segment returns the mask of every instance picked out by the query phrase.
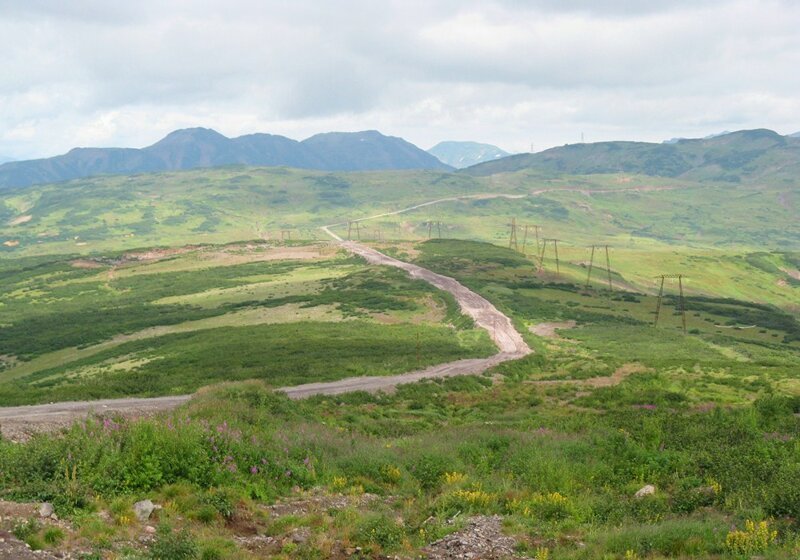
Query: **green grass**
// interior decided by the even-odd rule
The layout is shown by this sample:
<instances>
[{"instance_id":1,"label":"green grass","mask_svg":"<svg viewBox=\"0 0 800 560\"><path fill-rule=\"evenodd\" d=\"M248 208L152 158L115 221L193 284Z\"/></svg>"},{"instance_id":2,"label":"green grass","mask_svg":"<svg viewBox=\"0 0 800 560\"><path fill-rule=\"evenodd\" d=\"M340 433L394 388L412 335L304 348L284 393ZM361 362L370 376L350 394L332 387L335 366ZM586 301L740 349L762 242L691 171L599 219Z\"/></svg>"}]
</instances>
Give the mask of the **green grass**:
<instances>
[{"instance_id":1,"label":"green grass","mask_svg":"<svg viewBox=\"0 0 800 560\"><path fill-rule=\"evenodd\" d=\"M673 297L666 300L660 328L653 328L654 296L589 289L550 275L532 275L529 261L515 252L482 242L433 241L415 246L397 246L426 267L456 277L508 313L537 353L499 366L487 375L401 385L392 395L358 393L293 401L270 391L276 385L354 375L388 373L416 368L417 347L425 364L492 351L485 336L463 324L462 329L408 321L435 292L391 270L361 268L348 258L325 263L329 268L348 267L311 290L204 309L253 312L302 305L335 307L346 321L223 326L130 341L0 386L0 397L7 401L180 392L218 381L237 381L201 391L186 407L158 418L128 423L118 418L80 422L63 435L42 435L22 445L0 441L0 498L54 501L59 513L86 525L89 542L104 546L129 539L127 525L105 523L92 511L149 497L165 505L158 518L188 531L184 537L218 550L236 559L248 554L231 542L240 522L292 545L270 551L276 557L328 557L336 546L361 546L363 557L410 554L459 527L460 520L474 514L503 515L505 529L518 540L520 551L534 557L546 548L553 558L735 558L726 534L749 520L766 520L779 536L764 549L765 557L791 560L796 554L800 505L794 483L800 471L796 450L800 426L796 373L800 363L796 317L773 305L692 295L687 301L689 334L683 334ZM359 497L368 492L380 496L375 501L334 511L323 506L280 519L266 519L263 503L297 495L297 489ZM159 298L158 276L203 273L175 261L157 274L130 274L125 281L144 281L142 292ZM560 330L560 338L541 339L527 330L538 322L576 320L575 328ZM209 278L263 281L263 270L243 275L211 272ZM406 317L396 325L377 325L374 311ZM453 301L441 300L442 322L457 322ZM656 496L638 500L632 495L645 484L656 485ZM309 530L308 540L298 543L290 539L295 529ZM199 319L207 328L229 315ZM195 286L179 275L173 286ZM210 280L205 278L195 289L209 291ZM754 322L756 329L723 328ZM276 275L300 273L307 264ZM92 285L84 276L69 281Z\"/></svg>"}]
</instances>

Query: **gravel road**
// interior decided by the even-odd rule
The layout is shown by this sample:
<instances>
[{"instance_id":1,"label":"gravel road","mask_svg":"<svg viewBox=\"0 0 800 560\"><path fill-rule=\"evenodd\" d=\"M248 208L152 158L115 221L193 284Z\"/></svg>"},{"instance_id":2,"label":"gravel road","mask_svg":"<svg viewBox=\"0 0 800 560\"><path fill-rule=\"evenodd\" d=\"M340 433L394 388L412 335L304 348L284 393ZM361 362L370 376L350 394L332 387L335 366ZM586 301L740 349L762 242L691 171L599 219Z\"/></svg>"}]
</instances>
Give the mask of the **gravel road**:
<instances>
[{"instance_id":1,"label":"gravel road","mask_svg":"<svg viewBox=\"0 0 800 560\"><path fill-rule=\"evenodd\" d=\"M329 229L334 225L321 228L349 251L362 257L372 264L395 267L405 270L411 277L421 279L453 295L464 313L472 318L479 327L486 330L498 348L499 353L488 358L460 360L427 368L423 370L390 376L358 377L323 383L312 383L279 389L295 400L315 395L332 395L357 391L389 391L401 384L427 379L461 375L479 374L500 363L526 356L531 350L508 318L483 297L473 292L454 279L388 256L362 244L343 240ZM114 399L108 400L64 402L40 405L0 408L0 429L5 437L17 440L26 438L32 432L56 429L90 413L118 413L134 417L174 408L191 399L190 395L168 397ZM395 214L451 199L443 199L390 213Z\"/></svg>"}]
</instances>

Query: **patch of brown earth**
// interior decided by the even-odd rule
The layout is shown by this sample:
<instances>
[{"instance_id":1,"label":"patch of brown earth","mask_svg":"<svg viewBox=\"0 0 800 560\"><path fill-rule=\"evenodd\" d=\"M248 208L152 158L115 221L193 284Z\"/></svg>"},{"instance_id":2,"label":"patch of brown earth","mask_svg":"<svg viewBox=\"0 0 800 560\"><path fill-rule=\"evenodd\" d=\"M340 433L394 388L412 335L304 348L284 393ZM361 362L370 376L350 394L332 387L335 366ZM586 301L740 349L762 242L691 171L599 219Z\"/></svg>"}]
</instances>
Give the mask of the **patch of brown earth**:
<instances>
[{"instance_id":1,"label":"patch of brown earth","mask_svg":"<svg viewBox=\"0 0 800 560\"><path fill-rule=\"evenodd\" d=\"M271 517L281 517L289 515L299 516L331 510L340 510L350 507L363 508L379 499L377 495L366 493L359 495L327 494L323 492L313 493L310 496L286 500L269 506L262 506L263 510L269 513Z\"/></svg>"},{"instance_id":2,"label":"patch of brown earth","mask_svg":"<svg viewBox=\"0 0 800 560\"><path fill-rule=\"evenodd\" d=\"M569 329L573 328L578 324L573 320L560 322L545 322L529 327L530 332L538 336L550 338L560 338L556 332L559 329Z\"/></svg>"},{"instance_id":3,"label":"patch of brown earth","mask_svg":"<svg viewBox=\"0 0 800 560\"><path fill-rule=\"evenodd\" d=\"M22 215L8 222L9 227L10 226L14 226L23 224L28 222L32 220L32 215Z\"/></svg>"},{"instance_id":4,"label":"patch of brown earth","mask_svg":"<svg viewBox=\"0 0 800 560\"><path fill-rule=\"evenodd\" d=\"M628 363L619 367L611 376L605 377L597 377L584 380L584 384L594 388L607 387L616 386L632 374L638 373L642 373L648 370L645 366L639 363Z\"/></svg>"},{"instance_id":5,"label":"patch of brown earth","mask_svg":"<svg viewBox=\"0 0 800 560\"><path fill-rule=\"evenodd\" d=\"M95 261L90 260L86 259L79 259L70 262L70 265L75 268L84 269L91 269L102 268L103 266L102 264Z\"/></svg>"},{"instance_id":6,"label":"patch of brown earth","mask_svg":"<svg viewBox=\"0 0 800 560\"><path fill-rule=\"evenodd\" d=\"M796 280L800 280L800 270L785 268L783 268L779 269L788 275L792 278Z\"/></svg>"},{"instance_id":7,"label":"patch of brown earth","mask_svg":"<svg viewBox=\"0 0 800 560\"><path fill-rule=\"evenodd\" d=\"M21 243L17 240L8 240L4 242L3 245L7 247L15 247L19 245Z\"/></svg>"},{"instance_id":8,"label":"patch of brown earth","mask_svg":"<svg viewBox=\"0 0 800 560\"><path fill-rule=\"evenodd\" d=\"M556 379L534 380L527 382L538 385L549 385L578 384L586 388L598 388L616 386L632 374L645 372L650 369L639 363L628 363L619 367L612 375L604 377L595 377L584 379Z\"/></svg>"},{"instance_id":9,"label":"patch of brown earth","mask_svg":"<svg viewBox=\"0 0 800 560\"><path fill-rule=\"evenodd\" d=\"M468 519L467 524L464 528L437 541L425 547L421 550L429 560L457 560L468 559L497 560L502 559L506 560L524 558L515 554L516 540L503 534L501 528L502 517L498 516L476 516Z\"/></svg>"}]
</instances>

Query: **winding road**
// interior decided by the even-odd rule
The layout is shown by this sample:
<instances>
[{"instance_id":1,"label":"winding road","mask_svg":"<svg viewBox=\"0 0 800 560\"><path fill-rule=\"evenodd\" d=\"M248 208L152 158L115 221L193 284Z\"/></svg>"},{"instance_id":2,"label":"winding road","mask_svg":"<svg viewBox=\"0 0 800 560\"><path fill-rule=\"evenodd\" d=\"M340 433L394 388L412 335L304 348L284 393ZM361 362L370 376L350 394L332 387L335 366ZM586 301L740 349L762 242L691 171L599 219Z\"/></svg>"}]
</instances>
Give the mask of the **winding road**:
<instances>
[{"instance_id":1,"label":"winding road","mask_svg":"<svg viewBox=\"0 0 800 560\"><path fill-rule=\"evenodd\" d=\"M470 290L454 279L388 256L372 248L353 241L345 241L329 229L343 224L332 224L321 228L345 249L364 258L368 263L399 268L406 271L411 277L423 280L440 289L451 293L459 304L463 313L471 317L479 327L486 330L500 352L488 358L460 360L430 367L422 370L389 376L363 376L322 383L313 383L279 388L291 398L299 399L317 395L332 395L358 391L390 391L399 385L426 379L479 374L503 362L523 357L532 352L509 318L483 297ZM182 395L153 398L134 398L64 402L38 405L0 408L0 429L5 436L14 439L23 439L28 433L61 427L90 413L119 413L135 417L174 408L188 401L192 395ZM399 214L435 204L465 199L498 198L520 198L526 195L483 194L444 198L395 211L360 219L361 221Z\"/></svg>"}]
</instances>

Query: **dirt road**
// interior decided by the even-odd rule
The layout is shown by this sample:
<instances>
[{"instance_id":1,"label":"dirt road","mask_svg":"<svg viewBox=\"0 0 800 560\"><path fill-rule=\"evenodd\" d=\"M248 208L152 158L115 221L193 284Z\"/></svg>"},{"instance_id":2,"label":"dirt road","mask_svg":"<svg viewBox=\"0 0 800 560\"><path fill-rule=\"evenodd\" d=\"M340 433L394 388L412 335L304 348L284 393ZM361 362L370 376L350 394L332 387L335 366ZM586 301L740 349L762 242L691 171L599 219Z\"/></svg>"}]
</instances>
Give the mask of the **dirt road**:
<instances>
[{"instance_id":1,"label":"dirt road","mask_svg":"<svg viewBox=\"0 0 800 560\"><path fill-rule=\"evenodd\" d=\"M500 363L525 356L532 352L508 317L495 308L490 302L453 279L412 264L387 256L374 249L354 242L343 241L329 230L329 226L323 229L349 251L362 257L372 264L396 267L407 271L411 277L421 279L453 295L464 313L472 318L478 326L486 330L498 348L499 353L488 358L461 360L399 375L349 378L325 383L314 383L281 388L290 398L298 399L320 394L331 395L357 391L390 391L398 385L426 379L462 375L479 374ZM90 413L119 413L128 416L140 416L174 408L190 399L189 395L154 398L138 398L54 403L45 405L0 408L0 428L4 436L17 440L24 439L32 432L58 428Z\"/></svg>"}]
</instances>

